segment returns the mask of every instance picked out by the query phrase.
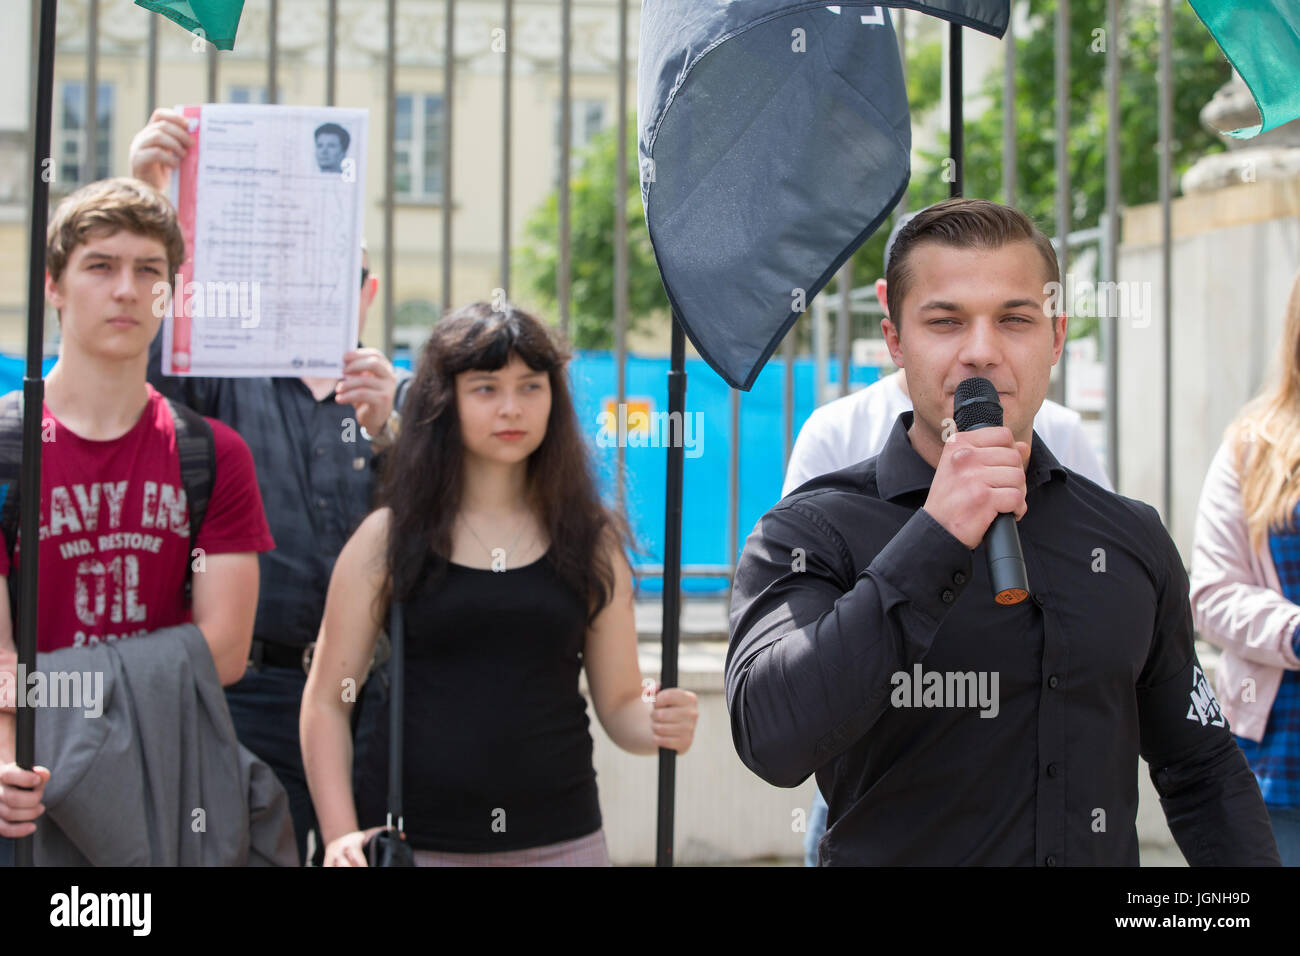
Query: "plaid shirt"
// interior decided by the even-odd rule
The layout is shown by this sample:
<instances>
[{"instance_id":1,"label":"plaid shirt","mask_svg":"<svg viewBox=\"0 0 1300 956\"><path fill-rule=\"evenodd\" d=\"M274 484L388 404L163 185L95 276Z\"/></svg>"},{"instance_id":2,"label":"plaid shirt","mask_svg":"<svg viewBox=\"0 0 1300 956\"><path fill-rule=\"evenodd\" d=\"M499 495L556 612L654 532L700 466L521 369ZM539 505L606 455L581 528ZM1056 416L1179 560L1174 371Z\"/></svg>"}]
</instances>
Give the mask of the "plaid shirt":
<instances>
[{"instance_id":1,"label":"plaid shirt","mask_svg":"<svg viewBox=\"0 0 1300 956\"><path fill-rule=\"evenodd\" d=\"M1288 808L1300 807L1300 670L1285 670L1269 714L1263 738L1259 743L1240 736L1236 739L1258 781L1266 804L1273 807ZM1269 545L1283 594L1290 601L1300 604L1300 532L1270 532ZM1292 635L1293 649L1300 655L1300 627Z\"/></svg>"},{"instance_id":2,"label":"plaid shirt","mask_svg":"<svg viewBox=\"0 0 1300 956\"><path fill-rule=\"evenodd\" d=\"M254 637L269 642L301 647L317 639L330 575L341 548L371 509L376 475L370 464L375 456L355 421L355 408L335 402L333 393L318 402L304 383L294 378L217 378L164 376L161 371L161 331L151 346L148 380L158 391L234 428L251 449L267 520L277 548L260 555L260 587ZM411 373L397 368L398 387L394 406L400 408Z\"/></svg>"}]
</instances>

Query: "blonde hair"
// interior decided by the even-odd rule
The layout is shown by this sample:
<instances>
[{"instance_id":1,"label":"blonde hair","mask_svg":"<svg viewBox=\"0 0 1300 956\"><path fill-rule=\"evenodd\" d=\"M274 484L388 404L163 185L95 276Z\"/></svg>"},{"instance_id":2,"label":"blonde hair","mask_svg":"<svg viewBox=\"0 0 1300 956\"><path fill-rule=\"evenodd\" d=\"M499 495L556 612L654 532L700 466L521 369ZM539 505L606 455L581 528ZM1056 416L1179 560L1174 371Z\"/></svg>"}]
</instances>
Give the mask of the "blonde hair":
<instances>
[{"instance_id":1,"label":"blonde hair","mask_svg":"<svg viewBox=\"0 0 1300 956\"><path fill-rule=\"evenodd\" d=\"M125 177L118 177L90 183L67 196L56 208L47 231L46 266L52 280L59 281L73 252L90 237L126 231L162 242L168 261L168 278L175 275L184 259L185 245L175 210L162 194L142 181Z\"/></svg>"},{"instance_id":2,"label":"blonde hair","mask_svg":"<svg viewBox=\"0 0 1300 956\"><path fill-rule=\"evenodd\" d=\"M1272 530L1295 530L1294 512L1300 500L1300 273L1296 274L1287 304L1281 349L1274 380L1243 408L1226 431L1225 438L1230 444L1240 479L1242 502L1252 549L1263 550L1267 535Z\"/></svg>"}]
</instances>

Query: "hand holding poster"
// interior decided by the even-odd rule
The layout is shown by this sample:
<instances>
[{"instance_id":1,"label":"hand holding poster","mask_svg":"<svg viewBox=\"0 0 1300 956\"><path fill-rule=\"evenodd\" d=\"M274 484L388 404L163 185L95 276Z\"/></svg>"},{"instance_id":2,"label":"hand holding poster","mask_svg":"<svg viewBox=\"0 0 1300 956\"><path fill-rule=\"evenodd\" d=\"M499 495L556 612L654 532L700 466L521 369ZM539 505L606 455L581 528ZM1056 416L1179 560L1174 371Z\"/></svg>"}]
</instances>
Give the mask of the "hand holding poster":
<instances>
[{"instance_id":1,"label":"hand holding poster","mask_svg":"<svg viewBox=\"0 0 1300 956\"><path fill-rule=\"evenodd\" d=\"M315 107L210 104L183 108L194 144L180 165L175 197L188 254L175 283L175 296L164 332L164 370L167 374L234 377L342 375L344 353L357 344L365 154L369 111Z\"/></svg>"}]
</instances>

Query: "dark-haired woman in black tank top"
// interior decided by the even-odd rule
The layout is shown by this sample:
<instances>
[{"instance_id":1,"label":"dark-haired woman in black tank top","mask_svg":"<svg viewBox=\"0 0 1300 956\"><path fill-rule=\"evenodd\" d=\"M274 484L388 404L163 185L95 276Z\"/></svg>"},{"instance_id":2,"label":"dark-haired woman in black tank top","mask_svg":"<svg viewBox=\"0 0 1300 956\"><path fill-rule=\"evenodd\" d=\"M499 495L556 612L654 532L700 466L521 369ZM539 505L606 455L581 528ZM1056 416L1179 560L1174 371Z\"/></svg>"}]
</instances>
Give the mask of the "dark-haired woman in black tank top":
<instances>
[{"instance_id":1,"label":"dark-haired woman in black tank top","mask_svg":"<svg viewBox=\"0 0 1300 956\"><path fill-rule=\"evenodd\" d=\"M578 689L579 671L585 667L594 710L611 740L629 752L654 755L661 746L684 754L691 744L697 717L695 694L674 687L647 694L638 667L627 524L601 502L568 387L565 355L542 324L521 310L478 303L441 320L422 352L394 446L385 457L379 508L362 523L336 560L302 710L301 731L306 773L326 846L325 865L366 865L360 846L384 822L388 701L364 708L354 766L350 728L352 703L394 598L406 606L404 806L406 836L423 865L520 865L607 864L585 702Z\"/></svg>"}]
</instances>

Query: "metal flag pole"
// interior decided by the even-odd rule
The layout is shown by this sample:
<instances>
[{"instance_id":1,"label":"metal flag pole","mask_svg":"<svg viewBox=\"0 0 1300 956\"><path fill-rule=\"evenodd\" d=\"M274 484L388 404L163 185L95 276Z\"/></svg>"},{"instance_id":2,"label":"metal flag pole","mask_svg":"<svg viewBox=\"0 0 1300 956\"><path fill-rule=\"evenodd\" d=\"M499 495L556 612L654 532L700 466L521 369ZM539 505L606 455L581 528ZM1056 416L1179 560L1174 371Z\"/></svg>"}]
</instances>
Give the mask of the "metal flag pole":
<instances>
[{"instance_id":1,"label":"metal flag pole","mask_svg":"<svg viewBox=\"0 0 1300 956\"><path fill-rule=\"evenodd\" d=\"M33 673L36 669L38 552L41 473L41 421L44 392L43 375L45 243L48 214L52 96L57 0L42 0L36 79L36 106L32 119L33 147L29 258L28 319L22 437L21 487L29 490L20 499L20 540L31 543L25 560L20 565L16 645L19 674ZM15 759L19 766L30 771L35 763L35 742L34 709L17 705ZM32 836L17 839L14 850L14 866L34 866ZM25 681L15 688L16 694L25 694Z\"/></svg>"},{"instance_id":2,"label":"metal flag pole","mask_svg":"<svg viewBox=\"0 0 1300 956\"><path fill-rule=\"evenodd\" d=\"M681 537L683 486L686 375L684 367L685 340L683 328L674 311L672 318L670 369L668 375L668 415L670 440L667 452L664 542L660 688L676 687L678 680L678 648L680 623ZM656 845L656 866L667 867L672 865L675 773L675 751L660 747L659 759L658 819ZM672 422L677 422L677 432L672 431Z\"/></svg>"},{"instance_id":3,"label":"metal flag pole","mask_svg":"<svg viewBox=\"0 0 1300 956\"><path fill-rule=\"evenodd\" d=\"M963 65L962 26L954 22L949 22L949 100L950 156L954 162L953 178L950 182L950 198L962 197L963 193L964 166L963 111L962 94L963 90L962 69Z\"/></svg>"}]
</instances>

